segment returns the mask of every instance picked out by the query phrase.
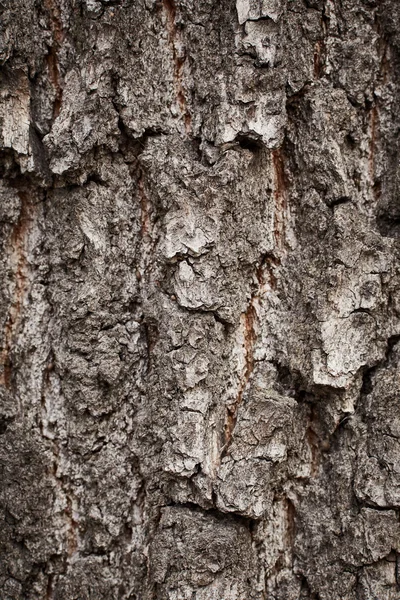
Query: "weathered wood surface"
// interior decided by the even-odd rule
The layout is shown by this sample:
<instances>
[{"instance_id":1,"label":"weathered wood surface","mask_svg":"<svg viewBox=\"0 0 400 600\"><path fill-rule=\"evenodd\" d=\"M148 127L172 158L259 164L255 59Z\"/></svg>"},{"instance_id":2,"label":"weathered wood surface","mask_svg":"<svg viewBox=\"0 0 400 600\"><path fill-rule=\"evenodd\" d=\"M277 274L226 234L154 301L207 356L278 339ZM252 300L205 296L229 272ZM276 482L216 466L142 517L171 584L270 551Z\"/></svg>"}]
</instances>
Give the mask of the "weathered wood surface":
<instances>
[{"instance_id":1,"label":"weathered wood surface","mask_svg":"<svg viewBox=\"0 0 400 600\"><path fill-rule=\"evenodd\" d=\"M0 48L1 235L0 484L1 524L0 596L4 600L376 600L399 600L400 504L400 273L399 135L400 125L400 5L397 0L201 0L3 0Z\"/></svg>"}]
</instances>

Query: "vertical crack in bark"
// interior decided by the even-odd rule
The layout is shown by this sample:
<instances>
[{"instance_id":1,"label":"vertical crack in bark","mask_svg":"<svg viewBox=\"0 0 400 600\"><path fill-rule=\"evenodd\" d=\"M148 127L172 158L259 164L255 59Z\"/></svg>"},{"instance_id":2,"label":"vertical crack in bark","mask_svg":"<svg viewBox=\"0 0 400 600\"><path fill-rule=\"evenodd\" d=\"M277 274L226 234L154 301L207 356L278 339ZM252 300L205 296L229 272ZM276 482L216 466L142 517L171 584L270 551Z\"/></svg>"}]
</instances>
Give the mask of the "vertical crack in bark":
<instances>
[{"instance_id":1,"label":"vertical crack in bark","mask_svg":"<svg viewBox=\"0 0 400 600\"><path fill-rule=\"evenodd\" d=\"M252 296L246 311L241 315L240 320L241 329L243 333L244 365L243 372L240 378L238 392L235 400L233 404L227 408L226 420L224 430L224 438L225 442L221 454L221 459L227 455L230 446L232 442L233 434L237 420L239 408L242 402L244 392L247 386L254 369L254 348L257 338L256 328L257 318L257 305L259 302L260 294L263 284L261 277L259 268L257 271L258 287L257 292Z\"/></svg>"},{"instance_id":2,"label":"vertical crack in bark","mask_svg":"<svg viewBox=\"0 0 400 600\"><path fill-rule=\"evenodd\" d=\"M371 107L370 116L370 125L369 123L370 131L370 143L368 163L369 167L369 174L372 187L374 188L375 180L375 157L377 137L378 118L379 118L377 105L375 104Z\"/></svg>"},{"instance_id":3,"label":"vertical crack in bark","mask_svg":"<svg viewBox=\"0 0 400 600\"><path fill-rule=\"evenodd\" d=\"M377 200L381 190L379 181L376 181L376 155L379 130L379 119L378 98L380 97L375 94L375 84L374 86L374 102L369 113L369 122L370 138L368 164L368 171L370 180L375 198ZM376 83L387 85L390 68L390 63L388 55L389 45L382 35L381 29L378 21L376 21L376 30L378 35L379 45L380 62L378 75Z\"/></svg>"},{"instance_id":4,"label":"vertical crack in bark","mask_svg":"<svg viewBox=\"0 0 400 600\"><path fill-rule=\"evenodd\" d=\"M21 315L25 298L28 288L28 272L27 245L33 217L33 207L31 199L28 193L24 191L19 191L18 194L21 202L19 218L12 232L10 241L11 257L11 265L14 271L14 289L3 335L3 345L1 353L1 363L3 370L0 376L0 383L8 388L11 386L12 374L12 360L11 355L12 347L21 319Z\"/></svg>"},{"instance_id":5,"label":"vertical crack in bark","mask_svg":"<svg viewBox=\"0 0 400 600\"><path fill-rule=\"evenodd\" d=\"M225 426L225 444L222 454L222 458L226 455L232 440L233 432L236 425L239 407L242 403L243 395L249 381L251 375L254 369L254 356L253 352L256 339L255 324L257 317L256 311L254 303L257 298L255 295L251 300L247 309L241 316L241 324L243 332L245 364L243 373L239 383L239 390L234 403L227 411L227 418Z\"/></svg>"},{"instance_id":6,"label":"vertical crack in bark","mask_svg":"<svg viewBox=\"0 0 400 600\"><path fill-rule=\"evenodd\" d=\"M185 129L187 134L191 134L192 124L192 120L190 112L188 108L185 92L182 79L183 77L183 71L186 59L185 51L181 36L176 23L176 7L175 0L163 0L163 6L166 16L169 42L172 50L172 54L174 71L174 80L177 102L183 118Z\"/></svg>"},{"instance_id":7,"label":"vertical crack in bark","mask_svg":"<svg viewBox=\"0 0 400 600\"><path fill-rule=\"evenodd\" d=\"M310 416L309 424L306 430L306 439L310 449L311 455L310 474L311 478L317 477L320 463L320 455L319 440L318 436L315 432L312 427L313 415L313 411L312 409Z\"/></svg>"},{"instance_id":8,"label":"vertical crack in bark","mask_svg":"<svg viewBox=\"0 0 400 600\"><path fill-rule=\"evenodd\" d=\"M277 550L274 561L269 564L264 571L264 588L265 592L269 589L273 588L280 579L282 575L285 571L293 569L294 555L294 547L296 535L296 509L292 500L286 495L277 494L274 498L273 502L276 507L277 511L275 515L275 521L272 516L272 521L276 526L278 531L280 528L280 521L282 518L281 542ZM266 542L261 538L263 546ZM271 582L271 587L268 582Z\"/></svg>"},{"instance_id":9,"label":"vertical crack in bark","mask_svg":"<svg viewBox=\"0 0 400 600\"><path fill-rule=\"evenodd\" d=\"M390 45L386 42L385 42L382 53L381 66L380 71L380 75L382 78L383 83L385 86L388 82L389 75L390 69L390 60L388 56L389 46Z\"/></svg>"},{"instance_id":10,"label":"vertical crack in bark","mask_svg":"<svg viewBox=\"0 0 400 600\"><path fill-rule=\"evenodd\" d=\"M274 201L275 205L274 222L274 235L275 245L277 252L282 251L285 245L287 210L287 195L284 168L284 164L282 151L280 148L272 151L272 161L274 177Z\"/></svg>"},{"instance_id":11,"label":"vertical crack in bark","mask_svg":"<svg viewBox=\"0 0 400 600\"><path fill-rule=\"evenodd\" d=\"M66 563L69 563L78 552L78 521L75 516L75 512L76 502L74 497L69 488L64 475L60 473L61 469L60 460L60 449L57 441L55 438L52 442L53 454L54 458L52 467L50 471L61 497L64 498L65 506L63 512L65 524L65 543ZM67 565L65 569L67 571Z\"/></svg>"},{"instance_id":12,"label":"vertical crack in bark","mask_svg":"<svg viewBox=\"0 0 400 600\"><path fill-rule=\"evenodd\" d=\"M140 294L143 298L143 292L145 289L145 282L154 259L154 253L157 240L154 229L153 205L146 190L143 170L139 164L136 173L137 190L140 204L140 233L141 247L140 254L141 258L137 270L137 277L141 291ZM152 351L158 339L158 332L157 323L152 319L146 319L145 314L143 317L143 329L146 341L147 355L147 372L150 371L152 363Z\"/></svg>"},{"instance_id":13,"label":"vertical crack in bark","mask_svg":"<svg viewBox=\"0 0 400 600\"><path fill-rule=\"evenodd\" d=\"M70 494L66 494L66 498L67 504L65 511L66 517L68 524L67 547L67 555L70 559L76 554L78 547L78 523L74 517L74 505L72 496Z\"/></svg>"},{"instance_id":14,"label":"vertical crack in bark","mask_svg":"<svg viewBox=\"0 0 400 600\"><path fill-rule=\"evenodd\" d=\"M47 56L47 61L50 80L54 89L55 97L53 105L53 120L55 120L59 114L61 109L63 91L62 91L59 59L58 55L64 38L64 33L62 24L60 8L57 5L56 0L45 0L45 5L50 17L50 23L53 39L53 43Z\"/></svg>"},{"instance_id":15,"label":"vertical crack in bark","mask_svg":"<svg viewBox=\"0 0 400 600\"><path fill-rule=\"evenodd\" d=\"M326 46L326 42L328 26L328 18L326 14L325 6L324 6L321 17L321 24L322 34L320 39L315 43L314 48L314 55L313 59L314 65L314 78L319 79L324 75L325 71L326 63L326 54L327 50Z\"/></svg>"},{"instance_id":16,"label":"vertical crack in bark","mask_svg":"<svg viewBox=\"0 0 400 600\"><path fill-rule=\"evenodd\" d=\"M260 298L267 289L275 290L277 286L277 280L273 267L280 264L279 255L283 253L285 245L287 212L287 193L282 150L280 148L272 152L272 161L274 181L274 238L275 246L273 255L267 254L263 256L259 266L256 271L256 276L258 283L257 291L252 296L247 309L241 316L241 328L243 333L244 357L244 368L239 384L239 391L233 404L227 410L227 415L224 430L224 438L225 442L221 454L221 459L227 455L231 443L234 430L236 425L239 407L242 401L244 392L254 369L254 348L257 336L255 328L257 320L257 306L260 302ZM265 281L264 270L268 270L269 281Z\"/></svg>"},{"instance_id":17,"label":"vertical crack in bark","mask_svg":"<svg viewBox=\"0 0 400 600\"><path fill-rule=\"evenodd\" d=\"M56 454L53 448L54 442L52 438L48 433L46 424L47 418L46 393L50 380L50 373L53 368L52 354L49 354L42 374L42 379L40 403L41 407L40 430L42 437L50 440L54 458L53 461L56 461ZM46 600L53 600L54 596L54 574L49 574L48 577L46 591ZM50 468L50 473L52 474L56 487L59 488L59 483L57 479L53 474L54 464L51 470Z\"/></svg>"},{"instance_id":18,"label":"vertical crack in bark","mask_svg":"<svg viewBox=\"0 0 400 600\"><path fill-rule=\"evenodd\" d=\"M48 577L46 591L46 600L53 600L54 596L54 575L52 574L51 573Z\"/></svg>"},{"instance_id":19,"label":"vertical crack in bark","mask_svg":"<svg viewBox=\"0 0 400 600\"><path fill-rule=\"evenodd\" d=\"M51 352L48 357L42 374L41 395L40 399L41 407L41 412L40 429L42 437L52 440L52 436L48 434L47 427L47 414L46 395L50 382L50 374L53 368L53 357Z\"/></svg>"},{"instance_id":20,"label":"vertical crack in bark","mask_svg":"<svg viewBox=\"0 0 400 600\"><path fill-rule=\"evenodd\" d=\"M140 283L142 281L152 262L155 242L155 238L153 228L153 218L152 220L153 207L145 187L145 183L143 171L139 164L136 174L137 192L140 205L140 236L142 248L141 253L142 260L140 265L138 266L137 277Z\"/></svg>"},{"instance_id":21,"label":"vertical crack in bark","mask_svg":"<svg viewBox=\"0 0 400 600\"><path fill-rule=\"evenodd\" d=\"M314 478L318 476L321 464L322 464L324 454L328 453L331 447L332 437L343 424L347 422L347 417L341 420L335 430L331 433L327 434L321 421L321 418L318 413L318 407L315 403L311 403L307 427L305 431L305 438L308 444L311 453L310 474L310 478Z\"/></svg>"},{"instance_id":22,"label":"vertical crack in bark","mask_svg":"<svg viewBox=\"0 0 400 600\"><path fill-rule=\"evenodd\" d=\"M295 518L296 512L295 507L292 501L286 496L286 515L287 519L286 536L286 541L288 550L290 553L291 563L293 560L293 552L295 540L296 529Z\"/></svg>"},{"instance_id":23,"label":"vertical crack in bark","mask_svg":"<svg viewBox=\"0 0 400 600\"><path fill-rule=\"evenodd\" d=\"M322 75L323 69L323 56L325 45L323 39L316 41L314 48L314 78L320 79Z\"/></svg>"},{"instance_id":24,"label":"vertical crack in bark","mask_svg":"<svg viewBox=\"0 0 400 600\"><path fill-rule=\"evenodd\" d=\"M139 176L137 182L140 202L141 216L141 228L140 232L143 243L148 243L151 239L150 231L151 223L150 219L151 205L147 196L144 185L144 180L142 171L140 169Z\"/></svg>"},{"instance_id":25,"label":"vertical crack in bark","mask_svg":"<svg viewBox=\"0 0 400 600\"><path fill-rule=\"evenodd\" d=\"M260 296L269 289L276 290L278 281L277 276L275 272L276 268L280 266L280 259L272 254L266 253L262 258L262 259L256 273L257 278L260 287L258 296ZM266 280L265 275L266 271L268 275L268 280Z\"/></svg>"},{"instance_id":26,"label":"vertical crack in bark","mask_svg":"<svg viewBox=\"0 0 400 600\"><path fill-rule=\"evenodd\" d=\"M67 562L71 560L78 550L78 522L75 517L74 513L74 509L76 502L73 495L70 490L65 477L62 473L60 461L61 452L59 443L56 435L49 430L48 407L46 398L50 385L50 375L54 369L54 357L51 351L46 362L42 377L41 398L41 417L40 428L42 437L50 441L53 457L53 463L50 469L50 473L59 492L60 496L64 499L65 505L63 513L66 528L65 547ZM48 600L53 599L54 577L50 575L47 588L47 596Z\"/></svg>"}]
</instances>

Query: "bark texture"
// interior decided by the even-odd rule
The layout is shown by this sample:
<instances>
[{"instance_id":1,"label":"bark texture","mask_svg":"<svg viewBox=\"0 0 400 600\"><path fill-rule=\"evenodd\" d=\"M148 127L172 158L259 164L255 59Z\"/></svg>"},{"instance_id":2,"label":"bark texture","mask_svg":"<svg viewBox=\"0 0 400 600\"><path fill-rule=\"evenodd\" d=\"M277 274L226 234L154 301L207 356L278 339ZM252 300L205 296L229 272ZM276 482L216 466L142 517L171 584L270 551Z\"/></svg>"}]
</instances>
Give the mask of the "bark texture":
<instances>
[{"instance_id":1,"label":"bark texture","mask_svg":"<svg viewBox=\"0 0 400 600\"><path fill-rule=\"evenodd\" d=\"M399 149L400 114L400 6L398 0L152 0L3 0L0 51L1 232L0 487L0 597L4 600L400 600L400 205Z\"/></svg>"}]
</instances>

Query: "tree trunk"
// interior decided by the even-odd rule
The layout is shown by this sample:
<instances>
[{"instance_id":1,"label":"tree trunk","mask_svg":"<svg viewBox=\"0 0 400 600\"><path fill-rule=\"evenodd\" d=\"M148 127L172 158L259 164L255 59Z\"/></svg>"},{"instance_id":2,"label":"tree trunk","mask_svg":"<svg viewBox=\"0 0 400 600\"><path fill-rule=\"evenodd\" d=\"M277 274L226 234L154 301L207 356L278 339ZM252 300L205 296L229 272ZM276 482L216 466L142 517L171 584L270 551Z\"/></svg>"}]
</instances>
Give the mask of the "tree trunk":
<instances>
[{"instance_id":1,"label":"tree trunk","mask_svg":"<svg viewBox=\"0 0 400 600\"><path fill-rule=\"evenodd\" d=\"M398 175L400 115L400 6L397 0L125 0L123 0L4 0L0 48L1 232L0 497L2 510L0 579L1 599L54 600L400 600L400 294L400 180Z\"/></svg>"}]
</instances>

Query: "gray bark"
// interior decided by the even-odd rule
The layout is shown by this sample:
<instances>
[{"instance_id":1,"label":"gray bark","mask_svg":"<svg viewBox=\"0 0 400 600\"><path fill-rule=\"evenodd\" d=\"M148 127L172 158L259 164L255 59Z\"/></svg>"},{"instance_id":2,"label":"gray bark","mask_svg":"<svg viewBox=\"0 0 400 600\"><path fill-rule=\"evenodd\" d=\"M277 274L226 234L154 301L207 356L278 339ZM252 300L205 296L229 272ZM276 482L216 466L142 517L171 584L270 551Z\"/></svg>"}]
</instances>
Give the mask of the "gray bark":
<instances>
[{"instance_id":1,"label":"gray bark","mask_svg":"<svg viewBox=\"0 0 400 600\"><path fill-rule=\"evenodd\" d=\"M400 103L400 6L397 0L87 0L3 0L0 51L1 232L0 489L0 595L2 599L53 600L393 600L400 599L400 378L400 252L399 157Z\"/></svg>"}]
</instances>

